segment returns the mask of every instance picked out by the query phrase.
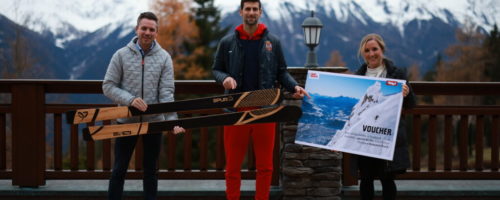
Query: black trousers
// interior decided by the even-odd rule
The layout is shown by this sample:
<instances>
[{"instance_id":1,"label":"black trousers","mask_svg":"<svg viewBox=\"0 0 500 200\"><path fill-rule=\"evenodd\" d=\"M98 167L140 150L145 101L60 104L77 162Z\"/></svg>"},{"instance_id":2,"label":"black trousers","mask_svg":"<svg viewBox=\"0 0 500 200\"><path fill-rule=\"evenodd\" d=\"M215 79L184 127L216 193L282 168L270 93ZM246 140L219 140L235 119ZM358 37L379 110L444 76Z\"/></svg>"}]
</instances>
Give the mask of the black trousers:
<instances>
[{"instance_id":1,"label":"black trousers","mask_svg":"<svg viewBox=\"0 0 500 200\"><path fill-rule=\"evenodd\" d=\"M380 179L382 185L383 199L386 200L393 200L396 198L396 194L397 190L394 179L395 179L395 173L387 171L387 166L388 162L385 160L362 156L358 156L358 163L361 183L360 184L360 195L362 200L372 200L374 197L374 183L373 183L376 178Z\"/></svg>"},{"instance_id":2,"label":"black trousers","mask_svg":"<svg viewBox=\"0 0 500 200\"><path fill-rule=\"evenodd\" d=\"M111 177L109 182L108 195L108 200L121 200L122 198L124 184L124 180L132 154L135 148L138 138L142 136L143 145L144 149L143 154L143 184L144 200L155 200L157 195L158 178L157 173L157 164L160 150L162 134L158 134L150 134L139 136L132 136L117 138L115 141L114 151L115 159Z\"/></svg>"}]
</instances>

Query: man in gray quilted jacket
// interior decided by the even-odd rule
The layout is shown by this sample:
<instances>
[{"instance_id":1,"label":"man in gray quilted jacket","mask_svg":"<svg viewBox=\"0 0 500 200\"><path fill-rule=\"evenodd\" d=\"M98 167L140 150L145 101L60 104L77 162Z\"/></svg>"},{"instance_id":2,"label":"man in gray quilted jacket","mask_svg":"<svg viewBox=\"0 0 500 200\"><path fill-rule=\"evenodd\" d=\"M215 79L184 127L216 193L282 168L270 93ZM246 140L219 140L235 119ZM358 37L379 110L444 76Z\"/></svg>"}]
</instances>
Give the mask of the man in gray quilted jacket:
<instances>
[{"instance_id":1,"label":"man in gray quilted jacket","mask_svg":"<svg viewBox=\"0 0 500 200\"><path fill-rule=\"evenodd\" d=\"M119 105L132 106L142 111L147 109L148 104L150 104L174 101L174 81L172 60L169 54L155 41L158 31L158 20L154 13L149 12L145 12L140 14L137 20L136 35L126 46L118 50L113 56L108 67L103 83L103 94ZM161 143L162 133L138 136L120 137L115 140L115 149L114 147L115 160L109 184L108 193L109 200L117 200L122 199L123 188L125 175L127 171L130 159L136 144L138 137L142 137L144 150L143 157L143 181L144 199L149 200L156 199L157 191L157 164ZM166 113L168 114L152 115L122 119L117 119L118 123L148 122L177 119L176 113ZM175 135L184 131L183 127L175 127L173 131Z\"/></svg>"}]
</instances>

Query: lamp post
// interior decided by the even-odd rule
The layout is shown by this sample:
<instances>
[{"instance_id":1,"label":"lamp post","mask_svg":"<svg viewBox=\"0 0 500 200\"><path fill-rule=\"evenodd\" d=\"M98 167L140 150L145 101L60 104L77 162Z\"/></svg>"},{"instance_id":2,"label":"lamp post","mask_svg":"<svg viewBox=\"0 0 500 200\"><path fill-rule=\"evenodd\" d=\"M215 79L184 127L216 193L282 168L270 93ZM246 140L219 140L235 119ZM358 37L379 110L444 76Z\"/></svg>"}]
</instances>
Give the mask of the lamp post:
<instances>
[{"instance_id":1,"label":"lamp post","mask_svg":"<svg viewBox=\"0 0 500 200\"><path fill-rule=\"evenodd\" d=\"M317 57L314 51L314 49L319 43L321 29L322 29L323 25L320 20L316 17L314 17L314 11L311 11L311 17L307 17L302 24L303 29L304 33L304 39L306 44L309 48L309 50L306 61L305 66L306 67L317 67L319 66L317 62Z\"/></svg>"}]
</instances>

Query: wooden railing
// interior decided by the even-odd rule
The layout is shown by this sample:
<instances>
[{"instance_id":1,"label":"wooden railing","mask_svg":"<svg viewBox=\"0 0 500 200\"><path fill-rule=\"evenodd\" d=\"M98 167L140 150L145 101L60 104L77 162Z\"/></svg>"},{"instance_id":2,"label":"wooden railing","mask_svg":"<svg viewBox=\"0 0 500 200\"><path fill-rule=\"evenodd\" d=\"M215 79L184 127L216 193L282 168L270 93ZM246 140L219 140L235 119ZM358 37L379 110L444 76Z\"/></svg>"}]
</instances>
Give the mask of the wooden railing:
<instances>
[{"instance_id":1,"label":"wooden railing","mask_svg":"<svg viewBox=\"0 0 500 200\"><path fill-rule=\"evenodd\" d=\"M500 105L421 105L404 113L413 117L411 136L412 140L412 167L409 173L400 178L416 179L500 179L499 165ZM459 98L458 96L490 96L500 102L500 83L415 83L413 87L417 95L444 95ZM427 164L423 167L422 158L422 151L427 147ZM422 143L421 136L427 136L426 147ZM421 127L426 122L428 127L425 132ZM438 147L436 142L442 139L443 145ZM489 163L484 162L485 157L489 159ZM443 163L438 167L437 162ZM441 160L436 157L440 154ZM486 149L489 153L485 154Z\"/></svg>"},{"instance_id":2,"label":"wooden railing","mask_svg":"<svg viewBox=\"0 0 500 200\"><path fill-rule=\"evenodd\" d=\"M46 179L105 179L109 178L112 161L112 140L92 142L84 142L78 132L84 125L68 127L65 123L63 112L79 108L107 106L110 104L60 104L46 103L46 94L98 94L102 93L100 81L17 80L0 80L0 119L0 179L12 179L14 185L25 186L35 186L44 185ZM496 105L419 105L415 108L403 111L408 122L412 166L408 173L398 177L404 179L500 179L499 164L499 144L500 106ZM224 151L222 143L222 130L218 127L191 130L185 134L176 136L169 134L165 134L160 161L160 178L177 179L224 179ZM500 95L500 83L456 83L410 82L417 96L493 96L498 99ZM212 81L176 81L176 96L221 94L223 89ZM131 170L128 174L128 178L140 178L141 172L142 147L138 144ZM273 185L279 185L279 140L276 141ZM255 178L253 156L250 155L242 174L243 178ZM355 179L349 176L348 156L344 156L344 185L354 184ZM210 113L220 112L219 110L209 110L203 112ZM5 103L7 97L11 98L10 103ZM190 115L195 113L182 113L182 115Z\"/></svg>"},{"instance_id":3,"label":"wooden railing","mask_svg":"<svg viewBox=\"0 0 500 200\"><path fill-rule=\"evenodd\" d=\"M6 93L11 94L11 103L0 105L0 179L12 179L13 185L26 186L35 186L44 185L46 179L109 179L112 166L112 140L96 141L84 141L79 133L81 128L92 124L66 126L64 113L70 110L108 106L113 104L52 104L46 103L46 94L102 94L101 81L70 81L48 80L0 80L0 93ZM170 133L165 134L160 157L160 166L159 179L224 179L224 164L223 132L221 127L208 127L210 128L190 129L184 134L174 135ZM211 95L223 93L223 88L212 81L176 81L176 96ZM127 178L138 179L142 178L142 143L138 142L131 166ZM242 170L242 179L255 178L255 166L253 153L250 149L245 169ZM275 164L272 185L279 185L279 141L277 139L275 151ZM178 113L182 116L189 116L201 114L221 113L221 110L214 109L195 112L188 112ZM9 156L6 149L9 143L12 148ZM6 127L12 127L12 134L7 134ZM8 167L7 157L11 158L12 166ZM10 126L7 126L7 118L11 119ZM110 124L110 121L104 121L103 124ZM3 94L3 99L9 96ZM64 153L66 148L68 153ZM11 139L7 140L8 135Z\"/></svg>"},{"instance_id":4,"label":"wooden railing","mask_svg":"<svg viewBox=\"0 0 500 200\"><path fill-rule=\"evenodd\" d=\"M410 147L411 168L407 173L398 176L398 179L500 179L499 164L500 106L496 105L424 105L420 104L412 109L406 109L402 119L407 121L407 131ZM412 87L418 98L427 97L443 96L447 98L459 98L475 96L483 97L489 96L500 103L500 83L428 82L410 82ZM358 184L356 178L351 176L349 169L349 154L344 159L344 185Z\"/></svg>"}]
</instances>

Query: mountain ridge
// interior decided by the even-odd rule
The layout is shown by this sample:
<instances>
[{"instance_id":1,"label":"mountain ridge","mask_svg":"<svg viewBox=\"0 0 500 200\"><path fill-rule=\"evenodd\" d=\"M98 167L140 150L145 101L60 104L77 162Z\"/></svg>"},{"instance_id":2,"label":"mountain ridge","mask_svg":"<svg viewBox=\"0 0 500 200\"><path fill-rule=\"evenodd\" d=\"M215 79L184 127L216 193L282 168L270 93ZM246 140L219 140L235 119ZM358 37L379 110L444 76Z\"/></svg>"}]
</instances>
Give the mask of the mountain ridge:
<instances>
[{"instance_id":1,"label":"mountain ridge","mask_svg":"<svg viewBox=\"0 0 500 200\"><path fill-rule=\"evenodd\" d=\"M381 0L374 2L367 2L360 0L321 1L317 0L283 0L279 1L263 1L264 11L261 21L269 27L270 32L280 37L285 53L288 66L303 66L308 49L304 44L301 25L304 19L310 15L310 9L315 10L316 16L324 23L319 46L315 49L321 67L329 60L331 51L339 51L349 69L354 70L363 62L357 55L358 43L365 34L374 32L384 36L388 49L385 55L399 66L406 67L417 64L424 73L432 68L438 54L442 53L444 49L455 42L455 31L463 25L463 19L455 17L460 14L457 10L464 9L463 13L476 13L472 21L478 21L486 25L477 24L483 32L489 32L488 27L499 21L500 14L490 14L499 10L499 6L492 0L473 1L467 0L456 1L448 10L441 8L452 0L428 3L424 0L408 1ZM102 79L109 61L114 51L126 44L134 34L135 16L144 9L143 5L134 7L133 0L101 1L95 0L77 5L85 7L78 13L80 18L56 19L60 16L55 14L47 24L46 29L29 28L46 41L52 41L57 50L51 50L46 57L58 63L53 65L66 67L55 77L67 79ZM242 22L238 12L239 2L230 1L232 6L223 5L229 1L216 1L216 6L223 8L223 17L220 25L234 27ZM111 22L107 22L110 15L102 12L109 11L113 5L118 13L129 9L128 15L118 14ZM62 3L60 0L48 0L40 10L52 4ZM94 28L79 28L87 23L94 23ZM48 27L59 19L61 26ZM18 13L33 11L31 7ZM14 0L7 0L6 5L11 5ZM404 18L400 16L420 16L413 18ZM65 3L57 10L65 10ZM33 13L33 18L44 20ZM5 14L5 8L2 8L0 14ZM482 8L485 12L476 12ZM22 24L22 20L18 20L17 24ZM5 39L0 34L0 41ZM89 21L81 24L84 19ZM43 13L52 12L48 10Z\"/></svg>"}]
</instances>

